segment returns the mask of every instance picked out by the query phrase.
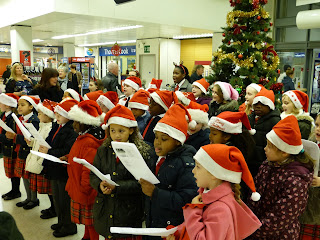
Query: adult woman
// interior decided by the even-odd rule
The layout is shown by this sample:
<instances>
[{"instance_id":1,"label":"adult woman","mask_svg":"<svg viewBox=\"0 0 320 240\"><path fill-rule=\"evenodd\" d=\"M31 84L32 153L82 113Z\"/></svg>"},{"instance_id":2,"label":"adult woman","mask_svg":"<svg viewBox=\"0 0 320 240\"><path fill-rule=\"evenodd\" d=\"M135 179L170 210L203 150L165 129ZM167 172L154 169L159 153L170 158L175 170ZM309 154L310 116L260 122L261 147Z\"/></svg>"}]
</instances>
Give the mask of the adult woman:
<instances>
[{"instance_id":1,"label":"adult woman","mask_svg":"<svg viewBox=\"0 0 320 240\"><path fill-rule=\"evenodd\" d=\"M71 81L70 82L67 76L68 72L68 68L64 66L60 66L58 69L59 76L58 77L58 81L61 89L64 91L69 88L72 88L73 85Z\"/></svg>"},{"instance_id":2,"label":"adult woman","mask_svg":"<svg viewBox=\"0 0 320 240\"><path fill-rule=\"evenodd\" d=\"M22 64L17 62L13 64L10 77L6 85L6 93L13 93L19 97L23 95L29 94L29 93L33 88L33 83L31 79L26 76L23 72L23 68Z\"/></svg>"},{"instance_id":3,"label":"adult woman","mask_svg":"<svg viewBox=\"0 0 320 240\"><path fill-rule=\"evenodd\" d=\"M42 102L45 98L52 101L59 102L62 100L63 92L59 86L58 81L58 76L59 74L57 70L52 68L45 68L42 73L40 82L35 87L30 93L30 95L38 95Z\"/></svg>"}]
</instances>

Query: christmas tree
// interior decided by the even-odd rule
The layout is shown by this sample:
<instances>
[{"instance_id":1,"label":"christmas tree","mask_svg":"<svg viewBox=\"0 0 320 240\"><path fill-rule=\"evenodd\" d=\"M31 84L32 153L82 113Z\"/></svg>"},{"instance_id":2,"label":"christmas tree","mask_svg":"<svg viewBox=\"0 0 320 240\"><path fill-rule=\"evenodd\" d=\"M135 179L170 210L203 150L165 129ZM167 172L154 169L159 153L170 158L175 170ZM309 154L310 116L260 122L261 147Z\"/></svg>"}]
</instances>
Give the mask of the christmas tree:
<instances>
[{"instance_id":1,"label":"christmas tree","mask_svg":"<svg viewBox=\"0 0 320 240\"><path fill-rule=\"evenodd\" d=\"M218 51L213 53L213 60L212 64L213 74L206 79L212 84L216 81L223 81L228 82L239 91L240 97L244 98L246 86L252 83L262 84L267 88L274 90L276 94L281 93L282 84L274 84L276 80L277 74L276 70L279 64L279 58L273 48L272 44L272 40L268 35L271 25L269 14L265 11L264 6L268 0L229 0L233 9L227 16L227 27L223 28L223 42Z\"/></svg>"}]
</instances>

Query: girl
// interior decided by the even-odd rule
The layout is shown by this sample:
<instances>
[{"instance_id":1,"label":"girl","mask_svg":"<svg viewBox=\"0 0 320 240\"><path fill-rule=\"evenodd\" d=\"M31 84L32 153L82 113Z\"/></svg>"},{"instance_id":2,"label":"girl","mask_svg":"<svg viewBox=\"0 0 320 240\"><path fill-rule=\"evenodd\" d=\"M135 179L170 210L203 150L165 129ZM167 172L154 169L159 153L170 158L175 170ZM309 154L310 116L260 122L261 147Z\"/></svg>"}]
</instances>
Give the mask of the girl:
<instances>
[{"instance_id":1,"label":"girl","mask_svg":"<svg viewBox=\"0 0 320 240\"><path fill-rule=\"evenodd\" d=\"M201 79L197 81L193 82L192 87L192 93L193 93L197 103L201 104L201 105L205 104L209 106L212 99L208 96L206 96L208 89L210 85L203 77L202 79Z\"/></svg>"},{"instance_id":2,"label":"girl","mask_svg":"<svg viewBox=\"0 0 320 240\"><path fill-rule=\"evenodd\" d=\"M119 100L119 104L124 106L128 107L128 104L134 93L136 92L142 87L140 78L136 77L128 77L128 78L124 80L123 85L123 90L125 97L125 98Z\"/></svg>"},{"instance_id":3,"label":"girl","mask_svg":"<svg viewBox=\"0 0 320 240\"><path fill-rule=\"evenodd\" d=\"M314 165L312 159L304 152L297 120L294 116L289 116L278 122L267 135L267 145L264 150L266 154L267 160L263 162L255 179L257 191L262 195L261 200L257 202L248 201L248 205L257 216L262 223L262 227L255 232L249 239L299 239L300 226L299 219L303 212L306 206L308 197L308 189L312 182Z\"/></svg>"},{"instance_id":4,"label":"girl","mask_svg":"<svg viewBox=\"0 0 320 240\"><path fill-rule=\"evenodd\" d=\"M297 118L302 138L303 139L308 139L310 135L314 122L313 118L309 115L308 111L309 99L307 94L303 92L296 90L292 90L294 91L288 91L283 94L282 99L282 107L284 111L280 114L281 120L290 115L294 115Z\"/></svg>"},{"instance_id":5,"label":"girl","mask_svg":"<svg viewBox=\"0 0 320 240\"><path fill-rule=\"evenodd\" d=\"M237 91L228 83L224 82L215 82L212 91L212 97L213 99L210 104L208 113L210 119L212 116L216 116L220 113L224 111L234 111L232 112L238 111L238 102L237 102L239 95Z\"/></svg>"},{"instance_id":6,"label":"girl","mask_svg":"<svg viewBox=\"0 0 320 240\"><path fill-rule=\"evenodd\" d=\"M253 109L253 105L252 105L254 97L260 92L262 88L264 88L261 84L261 86L255 83L252 83L246 87L246 89L245 102L239 107L239 111L241 112L245 112L248 116L249 115L252 113Z\"/></svg>"},{"instance_id":7,"label":"girl","mask_svg":"<svg viewBox=\"0 0 320 240\"><path fill-rule=\"evenodd\" d=\"M190 78L188 69L183 65L183 63L182 61L179 65L174 63L175 69L174 67L173 75L173 79L174 83L171 87L171 91L191 92L192 92L192 86L190 83Z\"/></svg>"},{"instance_id":8,"label":"girl","mask_svg":"<svg viewBox=\"0 0 320 240\"><path fill-rule=\"evenodd\" d=\"M91 78L89 84L89 91L92 92L100 90L102 90L103 92L104 88L103 84L101 80L95 78Z\"/></svg>"},{"instance_id":9,"label":"girl","mask_svg":"<svg viewBox=\"0 0 320 240\"><path fill-rule=\"evenodd\" d=\"M107 238L118 239L141 239L141 237L133 237L126 235L110 234L110 226L141 227L144 213L143 194L139 184L123 165L115 155L111 145L111 141L130 142L135 144L144 159L149 165L152 163L153 157L150 146L138 138L138 133L137 122L129 109L121 105L117 105L106 114L103 127L106 129L106 135L108 136L101 147L99 148L92 164L99 169L104 174L110 174L112 180L121 185L117 187L101 180L91 172L90 175L90 184L98 193L93 206L94 226L97 232Z\"/></svg>"},{"instance_id":10,"label":"girl","mask_svg":"<svg viewBox=\"0 0 320 240\"><path fill-rule=\"evenodd\" d=\"M96 100L100 107L102 111L102 112L106 113L117 105L119 101L117 92L109 91L99 96L97 100Z\"/></svg>"},{"instance_id":11,"label":"girl","mask_svg":"<svg viewBox=\"0 0 320 240\"><path fill-rule=\"evenodd\" d=\"M12 189L7 193L2 195L3 200L11 200L22 196L19 189L20 185L20 177L16 176L14 172L16 162L17 154L14 150L16 146L11 139L6 138L6 131L1 128L0 133L0 140L2 149L4 164L5 173L7 177L11 179ZM9 127L14 131L16 131L16 127L14 119L12 117L12 112L16 113L17 106L19 97L17 95L10 93L5 94L3 92L0 96L0 107L2 112L1 118L6 124Z\"/></svg>"},{"instance_id":12,"label":"girl","mask_svg":"<svg viewBox=\"0 0 320 240\"><path fill-rule=\"evenodd\" d=\"M97 100L100 96L104 94L103 91L99 90L98 91L90 92L84 95L83 99L86 100L90 100L97 101Z\"/></svg>"},{"instance_id":13,"label":"girl","mask_svg":"<svg viewBox=\"0 0 320 240\"><path fill-rule=\"evenodd\" d=\"M23 181L27 195L26 200L17 203L16 206L18 207L22 207L25 209L30 209L36 207L34 206L39 206L39 201L36 194L30 190L29 172L25 171L26 159L30 151L30 147L28 146L22 133L19 127L16 125L17 133L6 132L6 137L13 140L16 145L16 149L15 150L18 154L15 166L14 172L15 176L19 177L23 177ZM40 99L32 96L21 96L18 102L18 113L22 116L18 117L21 122L28 122L33 124L36 129L40 128L39 127L39 119L35 113L37 109L37 105L40 101Z\"/></svg>"},{"instance_id":14,"label":"girl","mask_svg":"<svg viewBox=\"0 0 320 240\"><path fill-rule=\"evenodd\" d=\"M193 199L191 203L184 206L183 211L185 222L178 227L177 232L166 239L170 240L179 239L183 240L192 239L203 239L238 240L243 239L249 236L261 226L261 222L241 200L240 197L239 183L243 180L253 192L251 198L258 202L260 195L256 192L252 176L241 153L237 148L215 143L214 145L206 145L199 150L194 157L196 161L196 165L192 171L196 180L200 194Z\"/></svg>"},{"instance_id":15,"label":"girl","mask_svg":"<svg viewBox=\"0 0 320 240\"><path fill-rule=\"evenodd\" d=\"M64 92L63 98L61 99L69 98L67 97L74 99L79 102L83 101L84 99L82 97L78 92L73 89L69 88L70 89L66 89Z\"/></svg>"},{"instance_id":16,"label":"girl","mask_svg":"<svg viewBox=\"0 0 320 240\"><path fill-rule=\"evenodd\" d=\"M93 126L98 127L102 124L101 110L97 103L91 100L85 100L77 105L73 106L69 112L70 118L74 120L73 125L74 129L79 135L73 145L68 156L68 175L69 177L67 182L66 189L71 199L71 221L77 224L85 224L85 231L83 239L98 240L100 235L95 230L93 226L93 216L92 211L95 198L97 194L97 191L91 187L89 178L90 170L73 161L74 157L85 159L92 165L97 150L103 142L103 140L96 137Z\"/></svg>"}]
</instances>

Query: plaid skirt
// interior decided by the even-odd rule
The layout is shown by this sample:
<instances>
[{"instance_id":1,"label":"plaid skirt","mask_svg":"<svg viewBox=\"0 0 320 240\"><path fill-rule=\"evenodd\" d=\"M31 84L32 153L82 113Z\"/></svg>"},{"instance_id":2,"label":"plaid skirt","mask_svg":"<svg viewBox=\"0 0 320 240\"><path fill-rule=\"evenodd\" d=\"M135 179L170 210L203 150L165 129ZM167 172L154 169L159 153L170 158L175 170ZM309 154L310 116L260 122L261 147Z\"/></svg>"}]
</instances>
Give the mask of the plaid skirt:
<instances>
[{"instance_id":1,"label":"plaid skirt","mask_svg":"<svg viewBox=\"0 0 320 240\"><path fill-rule=\"evenodd\" d=\"M29 179L30 183L30 187L31 191L37 192L40 194L50 194L52 193L50 181L43 176L44 175L39 174L29 173L30 174Z\"/></svg>"},{"instance_id":2,"label":"plaid skirt","mask_svg":"<svg viewBox=\"0 0 320 240\"><path fill-rule=\"evenodd\" d=\"M93 205L83 205L74 201L71 199L70 205L71 207L71 221L74 223L79 224L83 224L87 226L93 226Z\"/></svg>"},{"instance_id":3,"label":"plaid skirt","mask_svg":"<svg viewBox=\"0 0 320 240\"><path fill-rule=\"evenodd\" d=\"M301 224L299 239L300 240L315 240L320 239L320 225L313 225L305 224Z\"/></svg>"},{"instance_id":4,"label":"plaid skirt","mask_svg":"<svg viewBox=\"0 0 320 240\"><path fill-rule=\"evenodd\" d=\"M17 159L8 158L10 157L3 156L4 164L5 174L8 178L17 177L14 174L14 167L16 160Z\"/></svg>"},{"instance_id":5,"label":"plaid skirt","mask_svg":"<svg viewBox=\"0 0 320 240\"><path fill-rule=\"evenodd\" d=\"M30 174L30 173L25 171L25 165L26 161L27 160L18 158L15 160L14 169L14 176L16 177L20 177L20 178L22 177L26 179L28 179Z\"/></svg>"}]
</instances>

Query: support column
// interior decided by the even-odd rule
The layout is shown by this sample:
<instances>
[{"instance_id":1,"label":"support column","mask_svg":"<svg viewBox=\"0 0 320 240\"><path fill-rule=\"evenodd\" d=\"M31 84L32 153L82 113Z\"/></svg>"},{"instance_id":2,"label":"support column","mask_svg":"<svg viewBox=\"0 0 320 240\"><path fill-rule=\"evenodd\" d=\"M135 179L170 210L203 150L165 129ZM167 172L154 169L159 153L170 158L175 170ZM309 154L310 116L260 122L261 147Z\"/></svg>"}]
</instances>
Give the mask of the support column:
<instances>
[{"instance_id":1,"label":"support column","mask_svg":"<svg viewBox=\"0 0 320 240\"><path fill-rule=\"evenodd\" d=\"M63 51L64 57L76 57L75 54L75 47L73 43L63 43Z\"/></svg>"},{"instance_id":2,"label":"support column","mask_svg":"<svg viewBox=\"0 0 320 240\"><path fill-rule=\"evenodd\" d=\"M11 48L11 56L12 62L20 62L20 51L30 51L30 55L31 65L32 67L34 64L33 53L32 32L32 28L29 26L11 26L10 32Z\"/></svg>"},{"instance_id":3,"label":"support column","mask_svg":"<svg viewBox=\"0 0 320 240\"><path fill-rule=\"evenodd\" d=\"M223 40L222 32L215 32L214 34L213 32L212 43L212 52L216 52L221 44L222 44L222 38Z\"/></svg>"}]
</instances>

